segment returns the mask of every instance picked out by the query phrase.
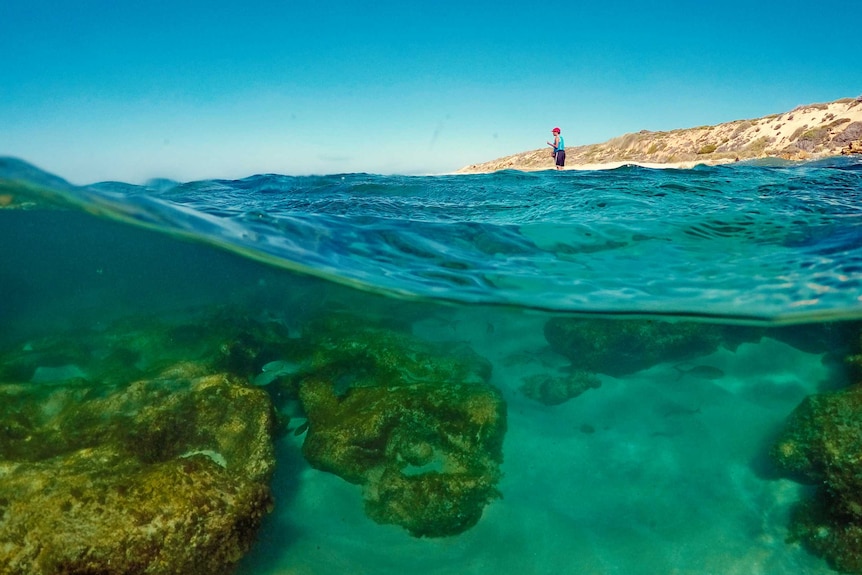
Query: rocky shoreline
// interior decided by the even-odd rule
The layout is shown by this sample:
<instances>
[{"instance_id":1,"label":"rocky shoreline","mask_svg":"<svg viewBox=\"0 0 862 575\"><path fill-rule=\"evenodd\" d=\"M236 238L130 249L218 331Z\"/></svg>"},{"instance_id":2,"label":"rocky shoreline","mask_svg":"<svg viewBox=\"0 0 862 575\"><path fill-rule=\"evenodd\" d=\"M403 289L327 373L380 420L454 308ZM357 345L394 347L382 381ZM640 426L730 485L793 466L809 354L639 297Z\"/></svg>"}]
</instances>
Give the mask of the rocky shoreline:
<instances>
[{"instance_id":1,"label":"rocky shoreline","mask_svg":"<svg viewBox=\"0 0 862 575\"><path fill-rule=\"evenodd\" d=\"M832 156L862 153L862 97L840 99L833 102L800 106L788 112L758 118L663 132L642 131L621 136L599 144L567 147L567 169L591 169L612 168L628 164L635 164L651 167L691 167L697 164L717 164L771 157L794 161L808 160ZM507 169L527 171L551 169L554 162L545 147L465 167L457 173L484 173Z\"/></svg>"}]
</instances>

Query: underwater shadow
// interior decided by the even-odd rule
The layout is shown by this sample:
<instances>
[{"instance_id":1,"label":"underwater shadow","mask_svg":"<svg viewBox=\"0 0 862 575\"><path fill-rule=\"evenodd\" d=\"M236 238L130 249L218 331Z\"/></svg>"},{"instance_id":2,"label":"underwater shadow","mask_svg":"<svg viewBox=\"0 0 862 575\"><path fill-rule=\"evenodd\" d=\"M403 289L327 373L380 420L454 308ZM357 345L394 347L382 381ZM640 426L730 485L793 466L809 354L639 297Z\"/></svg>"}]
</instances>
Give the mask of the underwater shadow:
<instances>
[{"instance_id":1,"label":"underwater shadow","mask_svg":"<svg viewBox=\"0 0 862 575\"><path fill-rule=\"evenodd\" d=\"M270 484L275 502L274 510L263 520L255 541L250 550L237 565L236 575L251 575L257 573L275 572L279 566L283 566L285 556L292 544L296 540L299 530L286 512L298 495L300 471L308 467L300 448L302 443L293 443L291 435L275 439L276 469Z\"/></svg>"}]
</instances>

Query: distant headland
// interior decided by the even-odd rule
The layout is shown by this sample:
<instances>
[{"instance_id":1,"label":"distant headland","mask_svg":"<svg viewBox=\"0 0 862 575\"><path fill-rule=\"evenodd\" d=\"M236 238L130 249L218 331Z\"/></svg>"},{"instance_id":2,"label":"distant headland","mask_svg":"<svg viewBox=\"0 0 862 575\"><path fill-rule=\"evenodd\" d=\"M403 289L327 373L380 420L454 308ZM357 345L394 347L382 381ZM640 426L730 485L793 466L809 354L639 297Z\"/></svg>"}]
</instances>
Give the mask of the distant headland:
<instances>
[{"instance_id":1,"label":"distant headland","mask_svg":"<svg viewBox=\"0 0 862 575\"><path fill-rule=\"evenodd\" d=\"M642 131L617 137L603 143L580 146L567 146L567 169L592 169L611 168L627 164L635 164L652 167L690 167L697 164L717 164L751 159L773 157L791 160L805 160L845 154L862 154L862 96L855 98L844 98L832 102L800 106L788 112L766 116L758 119L740 120L714 125L660 132ZM465 167L457 173L482 173L508 169L528 171L554 168L549 148L545 147Z\"/></svg>"}]
</instances>

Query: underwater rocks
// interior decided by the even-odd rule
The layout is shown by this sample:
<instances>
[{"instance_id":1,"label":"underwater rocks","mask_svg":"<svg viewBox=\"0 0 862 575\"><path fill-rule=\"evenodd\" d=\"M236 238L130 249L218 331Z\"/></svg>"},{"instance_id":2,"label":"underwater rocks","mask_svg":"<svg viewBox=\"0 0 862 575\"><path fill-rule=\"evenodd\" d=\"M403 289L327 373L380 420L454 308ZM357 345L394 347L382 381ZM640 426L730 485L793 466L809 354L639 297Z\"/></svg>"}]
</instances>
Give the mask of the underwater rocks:
<instances>
[{"instance_id":1,"label":"underwater rocks","mask_svg":"<svg viewBox=\"0 0 862 575\"><path fill-rule=\"evenodd\" d=\"M573 371L563 375L553 375L545 373L534 374L523 379L524 383L520 389L525 395L546 405L557 405L576 397L590 389L601 387L601 381L594 375L588 372L580 371Z\"/></svg>"},{"instance_id":2,"label":"underwater rocks","mask_svg":"<svg viewBox=\"0 0 862 575\"><path fill-rule=\"evenodd\" d=\"M669 322L649 320L617 320L565 318L554 318L547 321L544 330L545 337L553 350L571 360L573 369L606 374L616 377L636 372L662 362L684 360L694 356L710 354L722 345L733 350L748 335L747 328L690 322Z\"/></svg>"},{"instance_id":3,"label":"underwater rocks","mask_svg":"<svg viewBox=\"0 0 862 575\"><path fill-rule=\"evenodd\" d=\"M377 522L401 525L415 536L439 537L458 534L477 524L487 503L500 495L495 487L499 479L503 438L506 428L506 407L500 392L486 383L491 371L488 363L466 349L450 355L394 332L363 326L330 322L321 333L327 334L315 348L314 369L302 376L298 394L310 422L302 452L311 465L362 486L366 513Z\"/></svg>"},{"instance_id":4,"label":"underwater rocks","mask_svg":"<svg viewBox=\"0 0 862 575\"><path fill-rule=\"evenodd\" d=\"M790 539L800 541L812 552L826 559L832 567L842 572L862 574L862 458L862 383L842 390L814 395L805 399L789 417L785 427L772 450L773 459L786 476L818 487L812 497L797 504L791 516Z\"/></svg>"},{"instance_id":5,"label":"underwater rocks","mask_svg":"<svg viewBox=\"0 0 862 575\"><path fill-rule=\"evenodd\" d=\"M709 353L718 347L721 336L705 325L642 320L627 320L623 321L559 318L554 318L546 322L544 331L546 339L554 351L568 358L572 363L573 369L619 376L645 369L663 361L678 361L692 355Z\"/></svg>"},{"instance_id":6,"label":"underwater rocks","mask_svg":"<svg viewBox=\"0 0 862 575\"><path fill-rule=\"evenodd\" d=\"M545 323L544 335L553 351L569 359L572 369L605 374L616 377L636 372L664 362L683 362L694 357L707 355L722 347L734 352L740 344L759 341L764 336L787 344L806 353L826 354L828 359L836 362L850 352L855 334L859 333L861 324L857 321L834 322L767 327L685 321L672 322L655 320L617 319L552 318Z\"/></svg>"},{"instance_id":7,"label":"underwater rocks","mask_svg":"<svg viewBox=\"0 0 862 575\"><path fill-rule=\"evenodd\" d=\"M486 504L499 495L495 487L500 475L499 468L502 458L502 441L505 428L505 405L499 392L488 386L424 383L392 387L353 388L342 397L335 396L330 382L309 379L302 384L301 397L309 418L309 426L303 450L306 459L316 468L336 474L349 481L363 486L366 513L377 522L401 525L415 536L439 537L461 533L477 523Z\"/></svg>"},{"instance_id":8,"label":"underwater rocks","mask_svg":"<svg viewBox=\"0 0 862 575\"><path fill-rule=\"evenodd\" d=\"M825 322L810 324L795 324L771 327L764 331L764 335L785 343L805 353L818 354L825 354L830 360L843 361L846 356L859 348L858 343L859 335L862 331L862 322L852 321Z\"/></svg>"},{"instance_id":9,"label":"underwater rocks","mask_svg":"<svg viewBox=\"0 0 862 575\"><path fill-rule=\"evenodd\" d=\"M272 402L266 391L250 386L246 375L256 369L254 357L266 353L264 342L273 340L264 331L228 315L210 314L185 324L164 324L148 319L131 319L100 329L31 340L0 357L0 573L34 575L63 573L228 574L251 545L262 519L273 507L269 484L274 467ZM239 373L224 371L229 364Z\"/></svg>"},{"instance_id":10,"label":"underwater rocks","mask_svg":"<svg viewBox=\"0 0 862 575\"><path fill-rule=\"evenodd\" d=\"M269 401L265 393L223 374L187 378L176 374L111 390L87 387L26 388L18 385L0 386L0 418L4 423L0 438L0 573L17 574L94 573L199 574L228 573L251 545L261 521L273 506L268 483L275 464L270 436L272 421Z\"/></svg>"},{"instance_id":11,"label":"underwater rocks","mask_svg":"<svg viewBox=\"0 0 862 575\"><path fill-rule=\"evenodd\" d=\"M500 393L488 384L492 365L464 344L436 345L415 339L402 331L335 312L301 323L301 334L279 321L262 320L241 309L226 307L197 311L169 319L130 318L97 328L33 339L0 354L0 574L83 573L228 574L251 545L262 519L273 507L269 484L274 466L273 435L289 421L274 408L300 405L307 411L308 425L303 452L312 465L362 485L367 514L377 522L399 524L416 536L451 536L472 527L497 493L507 409Z\"/></svg>"}]
</instances>

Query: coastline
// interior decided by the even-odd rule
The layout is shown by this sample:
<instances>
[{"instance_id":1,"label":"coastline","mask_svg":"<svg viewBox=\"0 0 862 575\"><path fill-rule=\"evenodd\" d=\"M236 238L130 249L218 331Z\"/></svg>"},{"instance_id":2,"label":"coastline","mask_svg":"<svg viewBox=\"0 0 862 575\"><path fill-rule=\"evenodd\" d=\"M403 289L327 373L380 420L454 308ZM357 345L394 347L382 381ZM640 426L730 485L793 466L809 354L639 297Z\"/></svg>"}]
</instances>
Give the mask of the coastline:
<instances>
[{"instance_id":1,"label":"coastline","mask_svg":"<svg viewBox=\"0 0 862 575\"><path fill-rule=\"evenodd\" d=\"M591 171L610 170L620 168L626 166L634 166L653 169L691 169L699 165L713 166L731 163L735 163L735 159L722 159L720 160L692 161L664 162L626 161L621 160L609 162L577 164L567 166L561 171ZM522 171L530 171L553 170L554 166L524 170Z\"/></svg>"},{"instance_id":2,"label":"coastline","mask_svg":"<svg viewBox=\"0 0 862 575\"><path fill-rule=\"evenodd\" d=\"M862 96L855 98L846 98L827 103L800 106L790 111L756 119L740 120L714 125L660 132L642 131L623 135L603 143L567 147L567 170L593 170L612 169L627 165L635 165L651 168L689 169L697 165L717 165L738 161L773 158L790 161L804 161L849 154L862 153ZM509 169L528 171L554 169L553 162L545 147L463 167L455 172L461 174L488 173Z\"/></svg>"},{"instance_id":3,"label":"coastline","mask_svg":"<svg viewBox=\"0 0 862 575\"><path fill-rule=\"evenodd\" d=\"M585 171L616 169L625 166L635 166L653 169L691 169L698 165L704 165L711 166L731 163L735 163L735 159L723 159L719 160L696 161L666 162L665 163L655 162L621 161L589 164L580 164L565 168L566 170Z\"/></svg>"}]
</instances>

